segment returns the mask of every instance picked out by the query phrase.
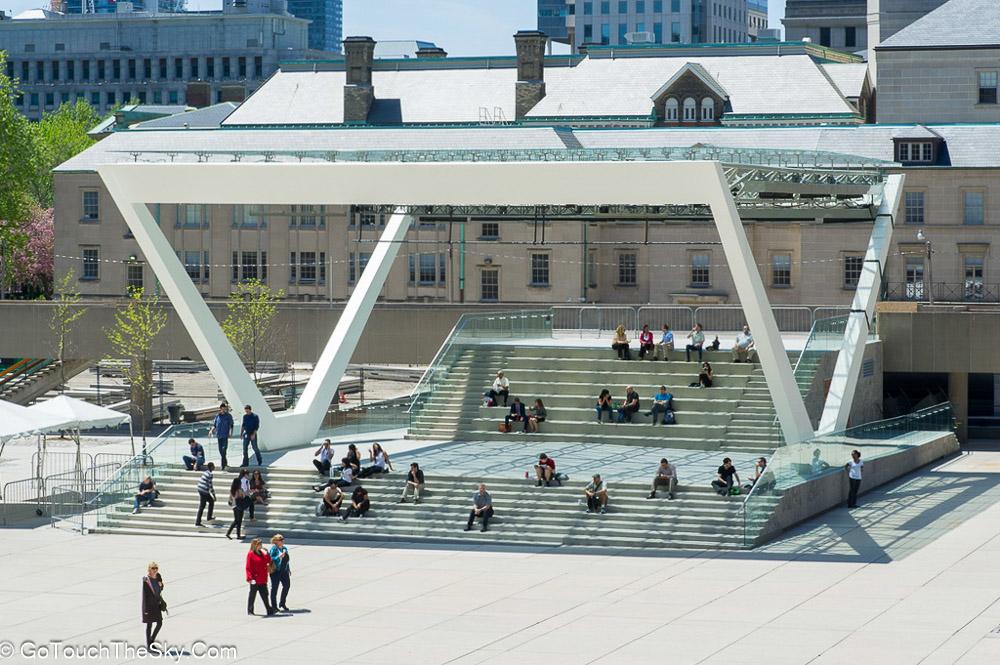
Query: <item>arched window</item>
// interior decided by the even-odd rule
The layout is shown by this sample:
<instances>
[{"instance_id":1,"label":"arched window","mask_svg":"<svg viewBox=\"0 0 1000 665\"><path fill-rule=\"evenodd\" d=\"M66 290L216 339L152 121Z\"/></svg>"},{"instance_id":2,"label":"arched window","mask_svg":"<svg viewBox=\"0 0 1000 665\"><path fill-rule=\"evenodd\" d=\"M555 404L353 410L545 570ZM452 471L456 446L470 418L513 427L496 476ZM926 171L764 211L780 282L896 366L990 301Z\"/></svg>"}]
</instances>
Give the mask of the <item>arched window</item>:
<instances>
[{"instance_id":1,"label":"arched window","mask_svg":"<svg viewBox=\"0 0 1000 665\"><path fill-rule=\"evenodd\" d=\"M701 103L701 120L709 122L714 121L714 100L709 97L704 97Z\"/></svg>"},{"instance_id":2,"label":"arched window","mask_svg":"<svg viewBox=\"0 0 1000 665\"><path fill-rule=\"evenodd\" d=\"M693 122L697 121L697 101L693 98L689 97L684 99L683 106L683 117L685 122Z\"/></svg>"},{"instance_id":3,"label":"arched window","mask_svg":"<svg viewBox=\"0 0 1000 665\"><path fill-rule=\"evenodd\" d=\"M679 118L679 101L675 98L671 97L666 100L665 109L665 120L669 122L676 122Z\"/></svg>"}]
</instances>

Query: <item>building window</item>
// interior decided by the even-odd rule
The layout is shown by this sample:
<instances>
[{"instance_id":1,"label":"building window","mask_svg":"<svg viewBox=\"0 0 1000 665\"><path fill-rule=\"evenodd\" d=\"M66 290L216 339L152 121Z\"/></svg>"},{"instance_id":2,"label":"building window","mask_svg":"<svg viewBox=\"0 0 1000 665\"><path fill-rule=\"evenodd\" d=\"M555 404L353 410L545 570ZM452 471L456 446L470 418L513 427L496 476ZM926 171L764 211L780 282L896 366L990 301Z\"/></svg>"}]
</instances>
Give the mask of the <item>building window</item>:
<instances>
[{"instance_id":1,"label":"building window","mask_svg":"<svg viewBox=\"0 0 1000 665\"><path fill-rule=\"evenodd\" d=\"M590 250L588 254L587 264L586 268L587 272L587 284L589 288L596 288L598 285L598 275L597 254L596 250Z\"/></svg>"},{"instance_id":2,"label":"building window","mask_svg":"<svg viewBox=\"0 0 1000 665\"><path fill-rule=\"evenodd\" d=\"M852 26L847 26L845 29L845 48L856 48L857 44L856 27Z\"/></svg>"},{"instance_id":3,"label":"building window","mask_svg":"<svg viewBox=\"0 0 1000 665\"><path fill-rule=\"evenodd\" d=\"M701 121L710 122L714 120L714 100L709 97L704 97L701 103Z\"/></svg>"},{"instance_id":4,"label":"building window","mask_svg":"<svg viewBox=\"0 0 1000 665\"><path fill-rule=\"evenodd\" d=\"M900 142L898 145L898 162L931 162L933 155L933 145L929 142Z\"/></svg>"},{"instance_id":5,"label":"building window","mask_svg":"<svg viewBox=\"0 0 1000 665\"><path fill-rule=\"evenodd\" d=\"M194 228L198 229L207 227L207 223L206 206L198 204L184 204L178 206L176 222L175 226L179 228Z\"/></svg>"},{"instance_id":6,"label":"building window","mask_svg":"<svg viewBox=\"0 0 1000 665\"><path fill-rule=\"evenodd\" d=\"M637 254L633 252L624 252L618 254L618 286L635 286L637 283Z\"/></svg>"},{"instance_id":7,"label":"building window","mask_svg":"<svg viewBox=\"0 0 1000 665\"><path fill-rule=\"evenodd\" d=\"M215 79L215 58L210 56L206 60L206 79Z\"/></svg>"},{"instance_id":8,"label":"building window","mask_svg":"<svg viewBox=\"0 0 1000 665\"><path fill-rule=\"evenodd\" d=\"M593 15L593 2L583 2L583 15Z\"/></svg>"},{"instance_id":9,"label":"building window","mask_svg":"<svg viewBox=\"0 0 1000 665\"><path fill-rule=\"evenodd\" d=\"M131 291L134 289L143 289L143 268L142 264L130 263L126 267L126 281L127 291Z\"/></svg>"},{"instance_id":10,"label":"building window","mask_svg":"<svg viewBox=\"0 0 1000 665\"><path fill-rule=\"evenodd\" d=\"M530 286L549 286L550 282L550 270L549 272L550 256L546 253L531 253L531 265Z\"/></svg>"},{"instance_id":11,"label":"building window","mask_svg":"<svg viewBox=\"0 0 1000 665\"><path fill-rule=\"evenodd\" d=\"M499 224L495 222L490 222L481 224L481 233L480 240L495 240L499 239Z\"/></svg>"},{"instance_id":12,"label":"building window","mask_svg":"<svg viewBox=\"0 0 1000 665\"><path fill-rule=\"evenodd\" d=\"M481 274L481 291L480 300L488 302L497 302L499 299L499 270L494 268L489 269L482 269Z\"/></svg>"},{"instance_id":13,"label":"building window","mask_svg":"<svg viewBox=\"0 0 1000 665\"><path fill-rule=\"evenodd\" d=\"M965 191L963 194L963 220L965 225L980 225L984 224L984 193L981 191Z\"/></svg>"},{"instance_id":14,"label":"building window","mask_svg":"<svg viewBox=\"0 0 1000 665\"><path fill-rule=\"evenodd\" d=\"M222 57L222 78L226 79L230 78L231 74L231 65L229 57Z\"/></svg>"},{"instance_id":15,"label":"building window","mask_svg":"<svg viewBox=\"0 0 1000 665\"><path fill-rule=\"evenodd\" d=\"M81 251L83 266L82 265L81 279L90 281L99 279L100 251L98 247L81 247Z\"/></svg>"},{"instance_id":16,"label":"building window","mask_svg":"<svg viewBox=\"0 0 1000 665\"><path fill-rule=\"evenodd\" d=\"M601 45L608 45L610 42L610 24L606 23L601 23Z\"/></svg>"},{"instance_id":17,"label":"building window","mask_svg":"<svg viewBox=\"0 0 1000 665\"><path fill-rule=\"evenodd\" d=\"M99 205L99 193L96 191L84 191L82 194L82 209L83 213L81 221L88 222L95 222L99 221L100 214Z\"/></svg>"},{"instance_id":18,"label":"building window","mask_svg":"<svg viewBox=\"0 0 1000 665\"><path fill-rule=\"evenodd\" d=\"M177 251L178 257L184 265L185 270L192 282L197 283L209 280L209 267L208 252L194 251L185 251L183 252Z\"/></svg>"},{"instance_id":19,"label":"building window","mask_svg":"<svg viewBox=\"0 0 1000 665\"><path fill-rule=\"evenodd\" d=\"M627 0L619 0L618 5L618 14L628 14L628 4Z\"/></svg>"},{"instance_id":20,"label":"building window","mask_svg":"<svg viewBox=\"0 0 1000 665\"><path fill-rule=\"evenodd\" d=\"M641 14L645 13L645 0L636 0L635 5L635 11L637 14Z\"/></svg>"},{"instance_id":21,"label":"building window","mask_svg":"<svg viewBox=\"0 0 1000 665\"><path fill-rule=\"evenodd\" d=\"M984 263L984 257L981 255L964 255L963 260L964 286L964 295L966 299L983 299Z\"/></svg>"},{"instance_id":22,"label":"building window","mask_svg":"<svg viewBox=\"0 0 1000 665\"><path fill-rule=\"evenodd\" d=\"M922 257L918 256L907 256L905 266L905 285L904 298L921 300L924 296L924 261Z\"/></svg>"},{"instance_id":23,"label":"building window","mask_svg":"<svg viewBox=\"0 0 1000 665\"><path fill-rule=\"evenodd\" d=\"M792 270L792 257L790 253L777 253L772 255L772 287L790 287L792 284L791 278Z\"/></svg>"},{"instance_id":24,"label":"building window","mask_svg":"<svg viewBox=\"0 0 1000 665\"><path fill-rule=\"evenodd\" d=\"M827 47L831 46L831 27L820 27L820 44Z\"/></svg>"},{"instance_id":25,"label":"building window","mask_svg":"<svg viewBox=\"0 0 1000 665\"><path fill-rule=\"evenodd\" d=\"M356 282L358 276L362 274L371 256L370 252L352 252L349 254L348 267L348 281L352 284Z\"/></svg>"},{"instance_id":26,"label":"building window","mask_svg":"<svg viewBox=\"0 0 1000 665\"><path fill-rule=\"evenodd\" d=\"M660 22L656 22L653 24L654 42L657 43L663 43L663 24Z\"/></svg>"},{"instance_id":27,"label":"building window","mask_svg":"<svg viewBox=\"0 0 1000 665\"><path fill-rule=\"evenodd\" d=\"M593 38L593 26L590 24L584 24L584 42L591 42Z\"/></svg>"},{"instance_id":28,"label":"building window","mask_svg":"<svg viewBox=\"0 0 1000 665\"><path fill-rule=\"evenodd\" d=\"M711 286L710 263L710 252L693 252L690 256L690 286L696 288L705 288Z\"/></svg>"},{"instance_id":29,"label":"building window","mask_svg":"<svg viewBox=\"0 0 1000 665\"><path fill-rule=\"evenodd\" d=\"M610 1L605 0L600 2L600 14L605 15L610 14Z\"/></svg>"},{"instance_id":30,"label":"building window","mask_svg":"<svg viewBox=\"0 0 1000 665\"><path fill-rule=\"evenodd\" d=\"M432 285L436 283L436 254L419 254L419 283L422 285Z\"/></svg>"},{"instance_id":31,"label":"building window","mask_svg":"<svg viewBox=\"0 0 1000 665\"><path fill-rule=\"evenodd\" d=\"M309 284L315 282L317 277L316 262L316 252L313 251L299 252L299 283L304 283Z\"/></svg>"},{"instance_id":32,"label":"building window","mask_svg":"<svg viewBox=\"0 0 1000 665\"><path fill-rule=\"evenodd\" d=\"M627 23L618 23L617 44L621 45L625 45L627 42L626 37L625 37L628 31L627 27Z\"/></svg>"},{"instance_id":33,"label":"building window","mask_svg":"<svg viewBox=\"0 0 1000 665\"><path fill-rule=\"evenodd\" d=\"M384 216L372 208L362 207L357 210L358 222L362 228L373 228L377 225L380 226L384 226Z\"/></svg>"},{"instance_id":34,"label":"building window","mask_svg":"<svg viewBox=\"0 0 1000 665\"><path fill-rule=\"evenodd\" d=\"M680 12L680 4L681 0L671 0L671 12L676 13Z\"/></svg>"},{"instance_id":35,"label":"building window","mask_svg":"<svg viewBox=\"0 0 1000 665\"><path fill-rule=\"evenodd\" d=\"M905 224L915 224L920 225L924 224L925 198L925 193L921 191L904 191L905 219Z\"/></svg>"},{"instance_id":36,"label":"building window","mask_svg":"<svg viewBox=\"0 0 1000 665\"><path fill-rule=\"evenodd\" d=\"M998 86L998 73L995 69L991 71L980 71L978 74L979 87L978 104L998 104L998 98L997 90Z\"/></svg>"},{"instance_id":37,"label":"building window","mask_svg":"<svg viewBox=\"0 0 1000 665\"><path fill-rule=\"evenodd\" d=\"M671 23L671 42L681 42L681 23L675 21Z\"/></svg>"},{"instance_id":38,"label":"building window","mask_svg":"<svg viewBox=\"0 0 1000 665\"><path fill-rule=\"evenodd\" d=\"M238 74L239 78L246 78L247 70L247 64L246 57L241 56L237 58L237 66Z\"/></svg>"},{"instance_id":39,"label":"building window","mask_svg":"<svg viewBox=\"0 0 1000 665\"><path fill-rule=\"evenodd\" d=\"M308 228L325 227L325 205L292 205L290 209L289 221L290 227Z\"/></svg>"},{"instance_id":40,"label":"building window","mask_svg":"<svg viewBox=\"0 0 1000 665\"><path fill-rule=\"evenodd\" d=\"M663 9L663 4L662 0L653 0L653 12L657 14L662 13Z\"/></svg>"},{"instance_id":41,"label":"building window","mask_svg":"<svg viewBox=\"0 0 1000 665\"><path fill-rule=\"evenodd\" d=\"M693 98L689 97L684 99L683 106L683 117L685 122L697 122L697 101Z\"/></svg>"},{"instance_id":42,"label":"building window","mask_svg":"<svg viewBox=\"0 0 1000 665\"><path fill-rule=\"evenodd\" d=\"M853 289L857 287L863 268L865 258L861 255L846 255L843 260L844 262L844 272L843 281L844 287Z\"/></svg>"},{"instance_id":43,"label":"building window","mask_svg":"<svg viewBox=\"0 0 1000 665\"><path fill-rule=\"evenodd\" d=\"M679 103L676 98L671 97L667 99L665 106L665 120L674 122L678 121Z\"/></svg>"},{"instance_id":44,"label":"building window","mask_svg":"<svg viewBox=\"0 0 1000 665\"><path fill-rule=\"evenodd\" d=\"M251 205L235 205L233 208L233 218L232 225L236 228L250 228L267 227L261 210L259 207Z\"/></svg>"}]
</instances>

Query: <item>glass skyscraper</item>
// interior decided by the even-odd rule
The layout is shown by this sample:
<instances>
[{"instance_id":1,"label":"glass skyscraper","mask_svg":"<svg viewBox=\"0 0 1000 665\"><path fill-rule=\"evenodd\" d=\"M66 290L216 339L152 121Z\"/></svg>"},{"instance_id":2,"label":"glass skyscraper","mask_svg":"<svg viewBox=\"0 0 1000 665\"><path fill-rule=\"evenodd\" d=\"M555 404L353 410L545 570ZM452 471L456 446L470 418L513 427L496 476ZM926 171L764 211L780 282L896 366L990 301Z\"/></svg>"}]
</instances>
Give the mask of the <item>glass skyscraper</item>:
<instances>
[{"instance_id":1,"label":"glass skyscraper","mask_svg":"<svg viewBox=\"0 0 1000 665\"><path fill-rule=\"evenodd\" d=\"M337 52L341 52L342 34L342 14L343 0L287 0L288 11L295 16L311 21L309 28L308 45L309 49Z\"/></svg>"}]
</instances>

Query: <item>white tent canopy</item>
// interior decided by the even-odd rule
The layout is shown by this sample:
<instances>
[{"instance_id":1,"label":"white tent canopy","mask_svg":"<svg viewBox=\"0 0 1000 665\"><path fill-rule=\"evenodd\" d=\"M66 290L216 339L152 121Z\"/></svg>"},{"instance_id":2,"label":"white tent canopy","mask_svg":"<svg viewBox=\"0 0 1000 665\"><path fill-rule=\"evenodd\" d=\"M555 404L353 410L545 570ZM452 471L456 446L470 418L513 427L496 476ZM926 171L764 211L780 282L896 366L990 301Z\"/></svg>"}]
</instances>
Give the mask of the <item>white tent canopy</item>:
<instances>
[{"instance_id":1,"label":"white tent canopy","mask_svg":"<svg viewBox=\"0 0 1000 665\"><path fill-rule=\"evenodd\" d=\"M38 411L6 401L0 400L0 441L46 432L56 431L61 427L65 428L65 419L51 413Z\"/></svg>"},{"instance_id":2,"label":"white tent canopy","mask_svg":"<svg viewBox=\"0 0 1000 665\"><path fill-rule=\"evenodd\" d=\"M51 431L57 429L69 429L82 430L116 426L129 422L129 415L104 407L63 395L37 403L25 409L30 412L39 416L50 418L59 422L58 426L46 430Z\"/></svg>"}]
</instances>

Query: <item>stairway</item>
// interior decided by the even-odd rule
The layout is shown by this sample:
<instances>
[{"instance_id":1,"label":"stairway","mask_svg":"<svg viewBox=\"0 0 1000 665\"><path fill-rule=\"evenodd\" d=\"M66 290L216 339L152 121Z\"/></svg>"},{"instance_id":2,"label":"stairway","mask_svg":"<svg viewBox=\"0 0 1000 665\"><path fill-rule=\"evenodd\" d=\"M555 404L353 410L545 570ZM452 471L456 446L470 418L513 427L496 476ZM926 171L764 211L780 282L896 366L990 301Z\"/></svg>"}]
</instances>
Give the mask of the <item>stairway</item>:
<instances>
[{"instance_id":1,"label":"stairway","mask_svg":"<svg viewBox=\"0 0 1000 665\"><path fill-rule=\"evenodd\" d=\"M23 405L29 403L50 391L58 388L62 382L62 375L60 371L60 361L43 359L25 359L21 368L5 374L0 384L0 399ZM65 361L65 377L67 381L92 365L92 361L84 359L70 359Z\"/></svg>"},{"instance_id":2,"label":"stairway","mask_svg":"<svg viewBox=\"0 0 1000 665\"><path fill-rule=\"evenodd\" d=\"M674 500L670 501L661 490L655 499L647 500L648 485L610 481L608 513L604 515L587 514L581 502L584 479L574 478L563 487L536 487L533 480L483 477L493 498L496 514L488 532L463 531L478 479L428 476L427 489L420 504L397 504L403 481L401 473L362 481L373 503L369 516L344 522L338 518L314 516L321 496L310 488L318 479L317 474L298 470L266 469L266 478L273 497L268 506L258 506L256 523L245 522L247 535L268 538L279 531L290 540L377 541L456 544L488 544L530 547L563 546L716 550L745 549L741 497L719 497L708 488L680 486ZM158 504L131 516L131 502L110 508L96 530L107 533L223 537L232 515L225 498L232 474L216 473L217 494L216 519L209 527L199 529L193 525L198 503L196 486L200 473L168 468L155 477L161 494Z\"/></svg>"},{"instance_id":3,"label":"stairway","mask_svg":"<svg viewBox=\"0 0 1000 665\"><path fill-rule=\"evenodd\" d=\"M539 441L571 441L710 450L724 449L773 449L775 441L773 433L774 409L759 364L732 362L729 352L705 352L705 359L712 363L716 378L710 390L688 386L697 379L699 363L685 361L683 351L674 351L670 361L620 361L607 349L571 347L468 345L457 352L444 378L439 379L434 390L412 414L409 437L421 439L502 440L511 436L497 431L507 411L502 407L482 407L483 396L498 369L503 369L511 382L511 398L518 396L529 405L541 397L549 413L539 433L528 435ZM639 392L642 409L630 425L597 424L593 408L601 388L609 388L616 402L623 399L626 386L631 385ZM676 425L652 427L650 418L644 415L661 383L674 395Z\"/></svg>"}]
</instances>

